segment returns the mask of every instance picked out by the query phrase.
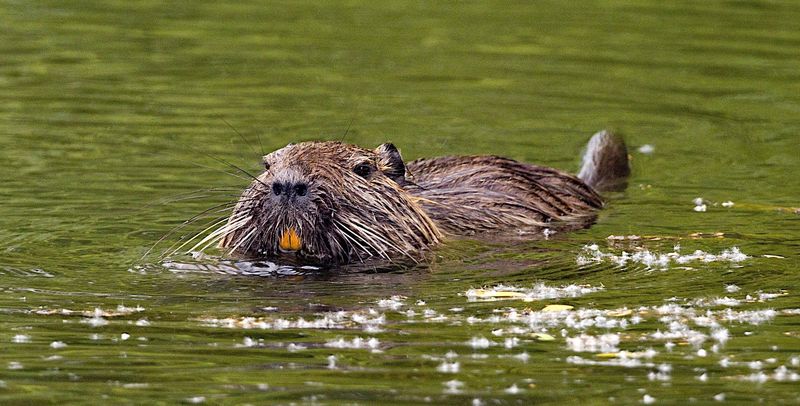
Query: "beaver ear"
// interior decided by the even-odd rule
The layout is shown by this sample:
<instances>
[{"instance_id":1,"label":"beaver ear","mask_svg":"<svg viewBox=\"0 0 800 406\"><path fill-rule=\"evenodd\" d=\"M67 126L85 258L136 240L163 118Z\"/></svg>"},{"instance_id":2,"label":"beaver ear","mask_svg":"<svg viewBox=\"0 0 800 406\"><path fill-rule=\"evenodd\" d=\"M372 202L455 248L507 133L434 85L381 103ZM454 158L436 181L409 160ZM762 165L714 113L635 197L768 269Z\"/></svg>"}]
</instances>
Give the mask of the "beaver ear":
<instances>
[{"instance_id":1,"label":"beaver ear","mask_svg":"<svg viewBox=\"0 0 800 406\"><path fill-rule=\"evenodd\" d=\"M399 151L392 143L384 143L376 148L375 152L379 157L379 168L386 176L392 179L397 183L402 185L405 180L406 167Z\"/></svg>"}]
</instances>

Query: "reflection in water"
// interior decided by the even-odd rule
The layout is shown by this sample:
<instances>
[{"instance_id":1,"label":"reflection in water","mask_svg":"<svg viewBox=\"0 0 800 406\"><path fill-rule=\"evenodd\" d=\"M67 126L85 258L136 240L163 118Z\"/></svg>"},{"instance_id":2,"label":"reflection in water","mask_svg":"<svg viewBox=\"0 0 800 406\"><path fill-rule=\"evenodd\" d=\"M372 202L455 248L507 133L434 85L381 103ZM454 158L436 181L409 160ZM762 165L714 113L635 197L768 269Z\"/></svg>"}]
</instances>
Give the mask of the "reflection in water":
<instances>
[{"instance_id":1,"label":"reflection in water","mask_svg":"<svg viewBox=\"0 0 800 406\"><path fill-rule=\"evenodd\" d=\"M324 268L306 265L296 265L272 262L264 260L256 261L221 259L205 255L201 255L181 261L174 259L162 262L159 266L146 265L141 268L143 272L163 270L183 276L212 276L203 279L204 289L210 292L225 292L236 291L245 286L254 297L273 298L282 298L281 309L308 310L319 311L324 308L335 308L353 306L353 303L334 303L343 296L360 297L386 297L398 295L407 295L423 287L431 279L432 264L419 264L413 265L378 262ZM291 300L302 300L298 305L292 304Z\"/></svg>"},{"instance_id":2,"label":"reflection in water","mask_svg":"<svg viewBox=\"0 0 800 406\"><path fill-rule=\"evenodd\" d=\"M212 258L204 258L204 262L178 262L170 260L163 262L162 266L171 272L178 273L192 273L207 274L212 273L230 275L270 277L293 276L298 276L308 274L316 271L320 271L320 268L309 266L302 266L284 265L266 261L258 261L254 262L248 261L220 260L215 263L208 261Z\"/></svg>"}]
</instances>

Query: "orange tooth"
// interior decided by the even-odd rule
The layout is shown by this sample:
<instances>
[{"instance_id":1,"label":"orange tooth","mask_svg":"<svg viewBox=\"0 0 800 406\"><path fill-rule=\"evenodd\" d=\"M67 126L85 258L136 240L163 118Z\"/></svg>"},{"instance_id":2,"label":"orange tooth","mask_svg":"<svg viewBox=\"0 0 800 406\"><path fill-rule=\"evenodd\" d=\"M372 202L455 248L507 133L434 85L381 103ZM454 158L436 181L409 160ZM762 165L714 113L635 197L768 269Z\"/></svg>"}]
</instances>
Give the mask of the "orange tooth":
<instances>
[{"instance_id":1,"label":"orange tooth","mask_svg":"<svg viewBox=\"0 0 800 406\"><path fill-rule=\"evenodd\" d=\"M289 251L298 251L301 247L301 240L297 233L293 227L289 227L285 229L281 235L279 242L279 246L282 250Z\"/></svg>"}]
</instances>

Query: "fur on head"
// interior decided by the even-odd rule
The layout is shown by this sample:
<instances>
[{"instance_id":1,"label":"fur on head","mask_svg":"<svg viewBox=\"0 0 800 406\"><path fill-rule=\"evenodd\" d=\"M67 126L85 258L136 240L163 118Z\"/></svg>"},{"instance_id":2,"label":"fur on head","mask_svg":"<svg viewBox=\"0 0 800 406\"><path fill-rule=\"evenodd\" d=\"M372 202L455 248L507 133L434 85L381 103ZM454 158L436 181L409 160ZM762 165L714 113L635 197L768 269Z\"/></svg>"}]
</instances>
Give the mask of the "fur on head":
<instances>
[{"instance_id":1,"label":"fur on head","mask_svg":"<svg viewBox=\"0 0 800 406\"><path fill-rule=\"evenodd\" d=\"M441 235L435 224L419 205L416 198L403 189L406 169L399 152L392 144L384 144L373 150L337 142L304 142L290 145L264 156L265 171L256 178L242 194L226 224L214 232L219 238L219 246L230 252L255 257L274 257L282 255L294 255L305 261L327 264L403 257L418 260L427 247L439 242Z\"/></svg>"}]
</instances>

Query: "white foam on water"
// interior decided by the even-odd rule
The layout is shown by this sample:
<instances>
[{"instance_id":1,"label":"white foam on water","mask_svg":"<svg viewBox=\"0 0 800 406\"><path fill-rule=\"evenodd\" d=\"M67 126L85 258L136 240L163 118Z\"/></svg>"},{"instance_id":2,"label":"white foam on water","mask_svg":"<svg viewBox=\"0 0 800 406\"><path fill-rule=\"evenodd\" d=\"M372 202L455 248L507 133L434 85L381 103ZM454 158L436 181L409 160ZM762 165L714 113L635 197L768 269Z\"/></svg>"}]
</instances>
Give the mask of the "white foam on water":
<instances>
[{"instance_id":1,"label":"white foam on water","mask_svg":"<svg viewBox=\"0 0 800 406\"><path fill-rule=\"evenodd\" d=\"M591 244L583 247L582 251L576 258L576 263L580 266L595 263L610 262L622 267L631 264L640 264L649 268L666 269L675 264L683 265L692 262L701 262L705 263L720 262L739 263L752 257L741 252L739 248L735 246L724 250L718 254L712 254L698 249L691 254L681 254L679 245L672 252L664 253L652 252L647 249L642 249L632 252L623 251L618 254L602 251L597 244Z\"/></svg>"},{"instance_id":2,"label":"white foam on water","mask_svg":"<svg viewBox=\"0 0 800 406\"><path fill-rule=\"evenodd\" d=\"M498 344L486 338L482 337L473 337L466 343L474 349L485 349Z\"/></svg>"},{"instance_id":3,"label":"white foam on water","mask_svg":"<svg viewBox=\"0 0 800 406\"><path fill-rule=\"evenodd\" d=\"M12 337L12 343L19 343L17 344L25 343L29 343L31 342L31 338L29 335L19 334Z\"/></svg>"},{"instance_id":4,"label":"white foam on water","mask_svg":"<svg viewBox=\"0 0 800 406\"><path fill-rule=\"evenodd\" d=\"M530 355L526 352L522 352L522 353L514 355L513 354L513 358L523 362L527 362L530 358Z\"/></svg>"},{"instance_id":5,"label":"white foam on water","mask_svg":"<svg viewBox=\"0 0 800 406\"><path fill-rule=\"evenodd\" d=\"M615 366L629 368L647 367L651 368L655 366L655 364L651 362L645 362L637 358L627 358L623 357L604 360L596 360L583 358L579 356L568 356L565 362L576 365L587 365L592 366L596 365L603 366Z\"/></svg>"},{"instance_id":6,"label":"white foam on water","mask_svg":"<svg viewBox=\"0 0 800 406\"><path fill-rule=\"evenodd\" d=\"M447 362L443 362L443 363L438 366L437 366L436 370L439 372L444 373L458 373L460 370L460 363L458 362L449 363Z\"/></svg>"},{"instance_id":7,"label":"white foam on water","mask_svg":"<svg viewBox=\"0 0 800 406\"><path fill-rule=\"evenodd\" d=\"M655 148L653 145L649 144L644 144L637 149L638 152L644 154L651 154L655 152Z\"/></svg>"},{"instance_id":8,"label":"white foam on water","mask_svg":"<svg viewBox=\"0 0 800 406\"><path fill-rule=\"evenodd\" d=\"M355 337L350 340L340 338L326 342L324 346L329 348L348 349L368 349L375 350L380 347L380 341L374 337L370 337L366 339L359 337Z\"/></svg>"},{"instance_id":9,"label":"white foam on water","mask_svg":"<svg viewBox=\"0 0 800 406\"><path fill-rule=\"evenodd\" d=\"M520 340L516 337L508 337L510 338L506 338L504 342L504 346L506 349L510 349L514 348L518 346Z\"/></svg>"},{"instance_id":10,"label":"white foam on water","mask_svg":"<svg viewBox=\"0 0 800 406\"><path fill-rule=\"evenodd\" d=\"M514 292L520 294L512 298L521 299L527 301L568 298L576 298L588 294L603 290L603 287L593 287L589 285L578 285L574 284L558 286L548 286L542 283L538 283L531 287L527 288L509 285L497 285L491 288L483 289L470 289L465 294L469 301L486 300L495 300L503 298L503 294L507 292Z\"/></svg>"},{"instance_id":11,"label":"white foam on water","mask_svg":"<svg viewBox=\"0 0 800 406\"><path fill-rule=\"evenodd\" d=\"M309 347L306 346L301 344L289 343L286 348L290 352L296 352L300 351L305 350Z\"/></svg>"},{"instance_id":12,"label":"white foam on water","mask_svg":"<svg viewBox=\"0 0 800 406\"><path fill-rule=\"evenodd\" d=\"M402 296L396 295L391 297L388 299L382 299L377 301L378 307L385 308L396 311L400 309L401 307L405 305L404 301L406 298Z\"/></svg>"},{"instance_id":13,"label":"white foam on water","mask_svg":"<svg viewBox=\"0 0 800 406\"><path fill-rule=\"evenodd\" d=\"M445 387L444 392L446 394L459 394L463 392L462 389L464 387L464 383L460 381L454 379L443 383Z\"/></svg>"},{"instance_id":14,"label":"white foam on water","mask_svg":"<svg viewBox=\"0 0 800 406\"><path fill-rule=\"evenodd\" d=\"M253 339L249 337L244 337L242 343L243 344L237 344L236 347L242 347L246 348L255 347L259 345L258 341Z\"/></svg>"},{"instance_id":15,"label":"white foam on water","mask_svg":"<svg viewBox=\"0 0 800 406\"><path fill-rule=\"evenodd\" d=\"M566 340L567 347L574 352L602 352L607 353L619 351L618 346L620 342L620 334L608 333L597 336L584 334L574 337L567 337Z\"/></svg>"},{"instance_id":16,"label":"white foam on water","mask_svg":"<svg viewBox=\"0 0 800 406\"><path fill-rule=\"evenodd\" d=\"M351 328L354 322L367 332L377 332L382 331L381 326L386 323L385 315L370 309L366 311L352 312L341 311L328 313L313 319L307 319L300 317L295 319L246 317L232 318L204 318L200 320L204 326L227 328L276 330L293 329L340 329Z\"/></svg>"}]
</instances>

